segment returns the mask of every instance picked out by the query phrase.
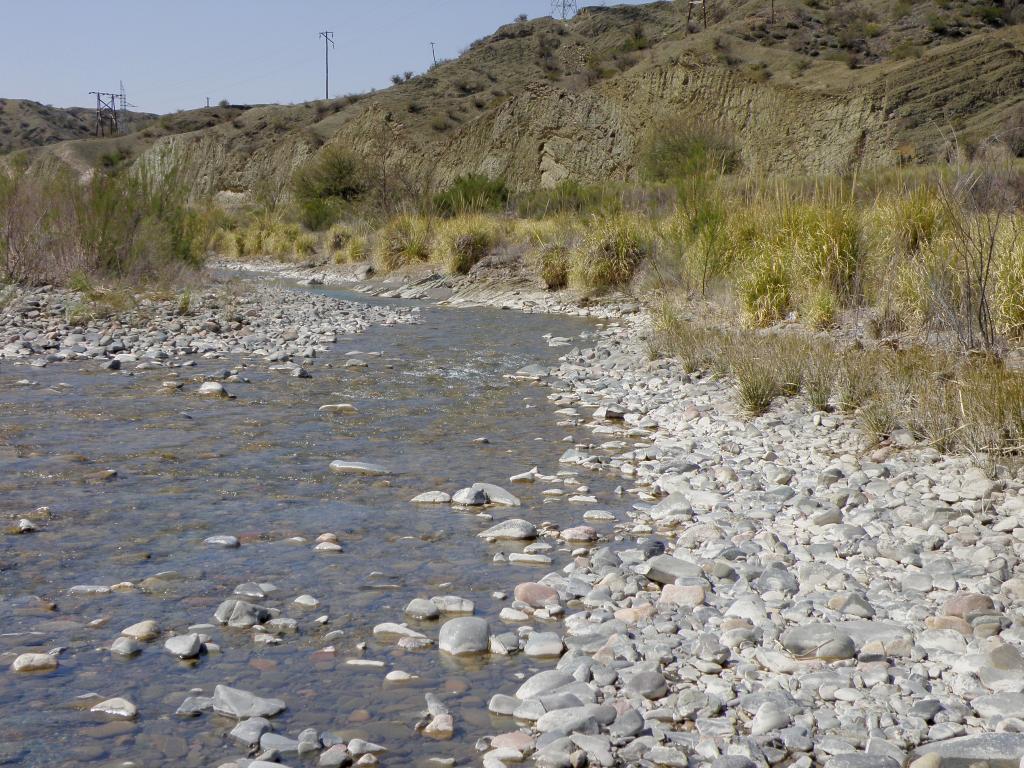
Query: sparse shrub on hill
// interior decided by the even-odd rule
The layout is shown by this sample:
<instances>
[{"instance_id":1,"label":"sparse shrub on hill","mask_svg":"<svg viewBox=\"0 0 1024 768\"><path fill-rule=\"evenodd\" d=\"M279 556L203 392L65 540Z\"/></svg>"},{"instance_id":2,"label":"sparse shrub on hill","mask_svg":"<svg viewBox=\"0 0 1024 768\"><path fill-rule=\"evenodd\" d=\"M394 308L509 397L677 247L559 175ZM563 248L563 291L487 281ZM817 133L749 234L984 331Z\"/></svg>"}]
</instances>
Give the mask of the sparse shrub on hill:
<instances>
[{"instance_id":1,"label":"sparse shrub on hill","mask_svg":"<svg viewBox=\"0 0 1024 768\"><path fill-rule=\"evenodd\" d=\"M497 212L503 211L509 199L509 191L504 181L500 179L493 179L481 174L469 174L458 177L446 190L435 195L433 202L434 208L439 215L452 216L470 213Z\"/></svg>"},{"instance_id":2,"label":"sparse shrub on hill","mask_svg":"<svg viewBox=\"0 0 1024 768\"><path fill-rule=\"evenodd\" d=\"M669 117L658 122L649 134L641 156L642 173L645 179L656 182L670 182L689 177L709 174L729 174L739 169L740 157L734 141L727 133L713 126L678 117Z\"/></svg>"}]
</instances>

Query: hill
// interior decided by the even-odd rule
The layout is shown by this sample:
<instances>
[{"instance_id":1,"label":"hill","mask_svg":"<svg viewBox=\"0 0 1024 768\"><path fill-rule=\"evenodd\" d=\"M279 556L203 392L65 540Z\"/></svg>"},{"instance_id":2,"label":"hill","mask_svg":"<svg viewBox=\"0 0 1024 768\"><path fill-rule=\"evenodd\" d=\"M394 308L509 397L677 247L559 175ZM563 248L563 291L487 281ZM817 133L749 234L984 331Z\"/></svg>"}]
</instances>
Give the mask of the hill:
<instances>
[{"instance_id":1,"label":"hill","mask_svg":"<svg viewBox=\"0 0 1024 768\"><path fill-rule=\"evenodd\" d=\"M59 142L91 136L95 129L95 109L83 107L59 108L28 100L0 98L0 154L30 148L43 146ZM143 113L129 112L128 131L139 130L156 119L157 115Z\"/></svg>"},{"instance_id":2,"label":"hill","mask_svg":"<svg viewBox=\"0 0 1024 768\"><path fill-rule=\"evenodd\" d=\"M186 170L198 193L245 192L280 187L299 163L329 142L351 146L394 183L438 188L469 171L502 178L514 189L550 186L565 178L584 182L631 178L636 174L641 150L653 130L678 130L682 122L711 130L735 145L741 170L754 173L844 174L936 159L951 151L951 136L960 147L1015 129L1020 121L1024 65L1024 33L1011 6L981 1L781 0L711 3L708 29L695 19L687 28L685 2L587 9L567 23L549 18L513 22L469 46L457 60L442 62L424 74L396 76L393 88L373 93L298 105L209 110L162 118L128 137L67 141L45 150L83 168L113 156L140 157L160 168L173 164Z\"/></svg>"}]
</instances>

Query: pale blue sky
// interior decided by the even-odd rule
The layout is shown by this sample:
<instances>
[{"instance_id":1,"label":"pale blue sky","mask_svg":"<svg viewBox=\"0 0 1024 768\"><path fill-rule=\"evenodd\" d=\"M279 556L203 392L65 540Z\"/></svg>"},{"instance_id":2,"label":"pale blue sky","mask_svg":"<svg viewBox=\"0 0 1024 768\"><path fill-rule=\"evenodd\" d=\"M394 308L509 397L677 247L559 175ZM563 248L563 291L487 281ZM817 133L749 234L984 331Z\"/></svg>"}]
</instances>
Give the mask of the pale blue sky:
<instances>
[{"instance_id":1,"label":"pale blue sky","mask_svg":"<svg viewBox=\"0 0 1024 768\"><path fill-rule=\"evenodd\" d=\"M324 49L317 32L327 29L335 32L336 49L331 54L331 96L389 86L391 75L409 70L422 73L431 63L430 41L436 42L438 59L454 57L471 42L524 12L532 18L550 14L549 0L220 0L0 0L0 97L26 98L58 106L90 106L89 90L116 91L123 79L129 99L140 111L165 112L196 107L225 98L234 103L299 102L323 97ZM580 1L580 6L606 3Z\"/></svg>"}]
</instances>

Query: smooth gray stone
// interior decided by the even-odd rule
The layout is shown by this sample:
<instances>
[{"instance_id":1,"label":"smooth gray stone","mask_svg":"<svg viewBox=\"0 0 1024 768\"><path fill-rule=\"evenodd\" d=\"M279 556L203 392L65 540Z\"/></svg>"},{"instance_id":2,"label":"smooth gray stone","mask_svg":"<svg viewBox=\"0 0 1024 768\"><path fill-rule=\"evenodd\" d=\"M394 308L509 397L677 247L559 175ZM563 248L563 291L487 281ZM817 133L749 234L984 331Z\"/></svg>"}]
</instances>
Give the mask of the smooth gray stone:
<instances>
[{"instance_id":1,"label":"smooth gray stone","mask_svg":"<svg viewBox=\"0 0 1024 768\"><path fill-rule=\"evenodd\" d=\"M704 578L703 570L696 564L683 561L669 555L657 555L646 562L647 569L646 578L661 584L673 584L678 578Z\"/></svg>"},{"instance_id":2,"label":"smooth gray stone","mask_svg":"<svg viewBox=\"0 0 1024 768\"><path fill-rule=\"evenodd\" d=\"M251 748L260 744L261 737L271 729L270 723L267 719L260 717L255 717L241 721L230 731L229 736L245 746Z\"/></svg>"},{"instance_id":3,"label":"smooth gray stone","mask_svg":"<svg viewBox=\"0 0 1024 768\"><path fill-rule=\"evenodd\" d=\"M1024 693L998 693L975 698L970 702L971 706L980 717L997 717L1001 718L1012 717L1024 718Z\"/></svg>"},{"instance_id":4,"label":"smooth gray stone","mask_svg":"<svg viewBox=\"0 0 1024 768\"><path fill-rule=\"evenodd\" d=\"M572 676L560 670L555 669L539 672L522 683L515 695L517 699L524 700L536 698L575 682Z\"/></svg>"},{"instance_id":5,"label":"smooth gray stone","mask_svg":"<svg viewBox=\"0 0 1024 768\"><path fill-rule=\"evenodd\" d=\"M451 496L451 503L460 506L482 506L488 504L488 499L487 494L481 489L473 487L461 489Z\"/></svg>"},{"instance_id":6,"label":"smooth gray stone","mask_svg":"<svg viewBox=\"0 0 1024 768\"><path fill-rule=\"evenodd\" d=\"M477 535L482 538L501 540L522 540L535 539L537 535L536 527L528 521L520 519L510 519L497 524Z\"/></svg>"},{"instance_id":7,"label":"smooth gray stone","mask_svg":"<svg viewBox=\"0 0 1024 768\"><path fill-rule=\"evenodd\" d=\"M439 649L453 655L461 655L481 653L486 652L489 647L489 626L485 619L477 617L461 617L448 620L441 628L439 636Z\"/></svg>"},{"instance_id":8,"label":"smooth gray stone","mask_svg":"<svg viewBox=\"0 0 1024 768\"><path fill-rule=\"evenodd\" d=\"M173 636L165 641L164 647L167 652L181 659L189 659L197 657L201 652L203 644L199 635L195 633Z\"/></svg>"},{"instance_id":9,"label":"smooth gray stone","mask_svg":"<svg viewBox=\"0 0 1024 768\"><path fill-rule=\"evenodd\" d=\"M262 735L259 742L261 750L273 750L282 755L297 755L299 751L299 741L281 735L267 732Z\"/></svg>"},{"instance_id":10,"label":"smooth gray stone","mask_svg":"<svg viewBox=\"0 0 1024 768\"><path fill-rule=\"evenodd\" d=\"M486 496L488 501L493 504L516 507L521 506L521 500L513 494L500 486L488 483L475 483L471 486L473 490L482 491Z\"/></svg>"},{"instance_id":11,"label":"smooth gray stone","mask_svg":"<svg viewBox=\"0 0 1024 768\"><path fill-rule=\"evenodd\" d=\"M828 758L824 763L824 768L901 768L901 764L891 757L883 755L862 753L843 753Z\"/></svg>"},{"instance_id":12,"label":"smooth gray stone","mask_svg":"<svg viewBox=\"0 0 1024 768\"><path fill-rule=\"evenodd\" d=\"M249 692L223 685L217 685L212 700L212 705L215 712L241 720L254 717L271 717L278 714L286 708L285 702L279 699L263 698Z\"/></svg>"},{"instance_id":13,"label":"smooth gray stone","mask_svg":"<svg viewBox=\"0 0 1024 768\"><path fill-rule=\"evenodd\" d=\"M823 659L852 659L856 653L856 647L852 638L841 630L838 625L822 624L807 624L789 629L781 636L780 641L784 648L795 656Z\"/></svg>"},{"instance_id":14,"label":"smooth gray stone","mask_svg":"<svg viewBox=\"0 0 1024 768\"><path fill-rule=\"evenodd\" d=\"M667 695L668 690L665 678L659 671L644 671L632 675L628 680L625 687L628 692L632 692L650 700L660 699Z\"/></svg>"},{"instance_id":15,"label":"smooth gray stone","mask_svg":"<svg viewBox=\"0 0 1024 768\"><path fill-rule=\"evenodd\" d=\"M488 710L493 713L503 715L511 715L520 704L520 701L514 697L501 694L496 694L490 698L488 705Z\"/></svg>"},{"instance_id":16,"label":"smooth gray stone","mask_svg":"<svg viewBox=\"0 0 1024 768\"><path fill-rule=\"evenodd\" d=\"M404 613L412 618L422 620L431 620L440 617L440 610L432 601L421 598L411 600L405 609Z\"/></svg>"},{"instance_id":17,"label":"smooth gray stone","mask_svg":"<svg viewBox=\"0 0 1024 768\"><path fill-rule=\"evenodd\" d=\"M178 708L174 714L184 717L194 717L204 712L212 710L213 702L212 698L206 697L187 697Z\"/></svg>"},{"instance_id":18,"label":"smooth gray stone","mask_svg":"<svg viewBox=\"0 0 1024 768\"><path fill-rule=\"evenodd\" d=\"M1024 734L1014 733L987 733L957 737L921 746L910 755L910 762L926 754L935 754L942 760L942 768L966 768L975 763L986 763L993 768L1018 768L1024 753Z\"/></svg>"}]
</instances>

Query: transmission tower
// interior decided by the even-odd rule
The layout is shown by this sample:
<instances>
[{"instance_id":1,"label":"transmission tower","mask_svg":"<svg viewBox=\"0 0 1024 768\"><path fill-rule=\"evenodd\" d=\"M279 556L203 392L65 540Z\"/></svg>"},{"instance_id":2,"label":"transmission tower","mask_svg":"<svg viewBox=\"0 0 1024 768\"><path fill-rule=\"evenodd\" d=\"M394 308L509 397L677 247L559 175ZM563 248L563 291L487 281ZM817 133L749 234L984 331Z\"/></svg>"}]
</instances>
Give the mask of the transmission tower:
<instances>
[{"instance_id":1,"label":"transmission tower","mask_svg":"<svg viewBox=\"0 0 1024 768\"><path fill-rule=\"evenodd\" d=\"M102 136L106 134L115 135L121 132L121 110L118 103L122 94L102 92L89 92L96 97L96 136Z\"/></svg>"},{"instance_id":2,"label":"transmission tower","mask_svg":"<svg viewBox=\"0 0 1024 768\"><path fill-rule=\"evenodd\" d=\"M571 18L578 12L578 4L577 0L551 0L551 15L556 18L560 18L564 20Z\"/></svg>"}]
</instances>

